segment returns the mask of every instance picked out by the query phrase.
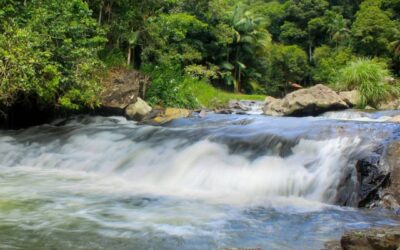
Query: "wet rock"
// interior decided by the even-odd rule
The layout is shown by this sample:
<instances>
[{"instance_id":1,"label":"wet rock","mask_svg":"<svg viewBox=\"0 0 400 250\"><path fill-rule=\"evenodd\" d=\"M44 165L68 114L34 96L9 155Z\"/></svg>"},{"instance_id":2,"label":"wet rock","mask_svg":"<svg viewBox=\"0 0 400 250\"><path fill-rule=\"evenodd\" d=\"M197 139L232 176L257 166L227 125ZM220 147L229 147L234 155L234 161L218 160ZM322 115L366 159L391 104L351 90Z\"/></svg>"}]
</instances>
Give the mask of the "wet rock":
<instances>
[{"instance_id":1,"label":"wet rock","mask_svg":"<svg viewBox=\"0 0 400 250\"><path fill-rule=\"evenodd\" d=\"M231 114L235 112L231 109L217 109L213 111L217 114Z\"/></svg>"},{"instance_id":2,"label":"wet rock","mask_svg":"<svg viewBox=\"0 0 400 250\"><path fill-rule=\"evenodd\" d=\"M389 122L400 123L400 115L398 115L393 117L389 120Z\"/></svg>"},{"instance_id":3,"label":"wet rock","mask_svg":"<svg viewBox=\"0 0 400 250\"><path fill-rule=\"evenodd\" d=\"M205 118L207 114L205 110L201 110L199 113L199 117L201 118Z\"/></svg>"},{"instance_id":4,"label":"wet rock","mask_svg":"<svg viewBox=\"0 0 400 250\"><path fill-rule=\"evenodd\" d=\"M128 119L141 121L139 120L141 120L149 114L152 110L152 108L143 100L139 97L135 103L133 104L128 105L125 110L125 115Z\"/></svg>"},{"instance_id":5,"label":"wet rock","mask_svg":"<svg viewBox=\"0 0 400 250\"><path fill-rule=\"evenodd\" d=\"M363 160L358 162L356 166L358 177L359 188L358 191L358 207L376 207L381 200L381 194L382 188L386 187L388 184L390 176L390 172L385 169L377 163L374 164L368 161Z\"/></svg>"},{"instance_id":6,"label":"wet rock","mask_svg":"<svg viewBox=\"0 0 400 250\"><path fill-rule=\"evenodd\" d=\"M189 117L190 116L192 112L191 111L186 109L172 108L167 108L159 112L159 113L156 117L151 120L154 122L160 124L162 124L170 121L176 119Z\"/></svg>"},{"instance_id":7,"label":"wet rock","mask_svg":"<svg viewBox=\"0 0 400 250\"><path fill-rule=\"evenodd\" d=\"M137 71L133 70L115 69L117 70L110 71L107 77L102 80L102 84L104 89L100 97L102 105L101 110L105 115L123 115L126 108L130 105L135 104L138 98L144 98L146 90L150 83L149 77L146 76Z\"/></svg>"},{"instance_id":8,"label":"wet rock","mask_svg":"<svg viewBox=\"0 0 400 250\"><path fill-rule=\"evenodd\" d=\"M390 177L388 185L384 190L383 196L386 196L385 203L387 208L390 208L395 210L399 208L400 200L400 141L395 141L389 145L385 157L385 162L387 163L388 169L390 173Z\"/></svg>"},{"instance_id":9,"label":"wet rock","mask_svg":"<svg viewBox=\"0 0 400 250\"><path fill-rule=\"evenodd\" d=\"M354 107L359 103L360 99L360 95L359 91L355 90L351 91L346 91L340 92L338 93L340 97L345 103L351 107Z\"/></svg>"},{"instance_id":10,"label":"wet rock","mask_svg":"<svg viewBox=\"0 0 400 250\"><path fill-rule=\"evenodd\" d=\"M247 111L251 109L242 101L234 101L234 100L229 102L229 109L234 109L242 111Z\"/></svg>"},{"instance_id":11,"label":"wet rock","mask_svg":"<svg viewBox=\"0 0 400 250\"><path fill-rule=\"evenodd\" d=\"M395 110L400 109L400 100L389 100L389 101L381 103L378 105L378 109L383 110Z\"/></svg>"},{"instance_id":12,"label":"wet rock","mask_svg":"<svg viewBox=\"0 0 400 250\"><path fill-rule=\"evenodd\" d=\"M376 228L361 230L354 230L346 232L339 241L333 242L329 242L325 244L325 250L337 250L341 249L346 250L397 250L400 246L400 227L383 227L381 228Z\"/></svg>"},{"instance_id":13,"label":"wet rock","mask_svg":"<svg viewBox=\"0 0 400 250\"><path fill-rule=\"evenodd\" d=\"M267 105L280 99L276 98L275 98L271 96L268 96L265 98L264 105Z\"/></svg>"},{"instance_id":14,"label":"wet rock","mask_svg":"<svg viewBox=\"0 0 400 250\"><path fill-rule=\"evenodd\" d=\"M270 98L264 107L264 114L274 116L316 116L327 111L332 111L345 109L350 108L341 98L337 93L328 87L321 84L319 84L312 87L305 89L301 89L293 92L287 95L282 99L274 100Z\"/></svg>"},{"instance_id":15,"label":"wet rock","mask_svg":"<svg viewBox=\"0 0 400 250\"><path fill-rule=\"evenodd\" d=\"M389 209L396 213L400 213L400 141L393 141L373 157L359 161L358 162L356 167L358 186L355 190L357 195L355 205L359 207L374 208L380 208Z\"/></svg>"},{"instance_id":16,"label":"wet rock","mask_svg":"<svg viewBox=\"0 0 400 250\"><path fill-rule=\"evenodd\" d=\"M375 108L368 105L369 106L367 106L363 109L368 110L377 110Z\"/></svg>"},{"instance_id":17,"label":"wet rock","mask_svg":"<svg viewBox=\"0 0 400 250\"><path fill-rule=\"evenodd\" d=\"M340 242L341 241L329 241L324 244L324 248L321 250L342 250L342 248Z\"/></svg>"}]
</instances>

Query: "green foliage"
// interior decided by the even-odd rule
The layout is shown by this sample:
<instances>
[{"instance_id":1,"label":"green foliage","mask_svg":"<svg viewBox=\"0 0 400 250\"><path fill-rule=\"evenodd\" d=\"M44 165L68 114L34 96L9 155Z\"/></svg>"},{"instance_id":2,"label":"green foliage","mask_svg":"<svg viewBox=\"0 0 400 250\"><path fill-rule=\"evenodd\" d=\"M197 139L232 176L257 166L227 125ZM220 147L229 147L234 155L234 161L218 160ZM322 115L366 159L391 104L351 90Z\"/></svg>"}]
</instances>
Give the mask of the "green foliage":
<instances>
[{"instance_id":1,"label":"green foliage","mask_svg":"<svg viewBox=\"0 0 400 250\"><path fill-rule=\"evenodd\" d=\"M160 67L155 67L147 66L144 70L147 74L151 75L152 83L146 94L146 100L152 105L159 105L167 107L190 108L195 108L199 106L193 94L186 85L189 84L193 81L198 81L196 79L182 75L182 73L178 67L168 66L164 65Z\"/></svg>"},{"instance_id":2,"label":"green foliage","mask_svg":"<svg viewBox=\"0 0 400 250\"><path fill-rule=\"evenodd\" d=\"M360 105L362 107L369 105L376 108L380 101L386 100L392 96L399 96L400 92L399 86L387 83L388 76L390 78L390 73L385 64L382 63L375 60L367 59L359 59L350 63L350 64L339 71L337 79L336 88L344 90L352 90L356 89L360 91L361 96Z\"/></svg>"},{"instance_id":3,"label":"green foliage","mask_svg":"<svg viewBox=\"0 0 400 250\"><path fill-rule=\"evenodd\" d=\"M400 0L365 0L361 1L343 0L144 0L32 0L23 1L1 0L0 8L0 106L10 106L33 97L42 105L75 109L98 106L98 76L103 67L98 55L107 67L124 65L149 72L153 77L155 83L149 93L151 102L180 107L193 107L199 105L199 88L208 89L204 82L235 92L266 93L279 96L290 91L290 83L295 82L306 86L321 82L326 83L334 82L337 74L351 61L360 56L379 58L387 63L394 75L400 75ZM223 99L223 95L209 90Z\"/></svg>"},{"instance_id":4,"label":"green foliage","mask_svg":"<svg viewBox=\"0 0 400 250\"><path fill-rule=\"evenodd\" d=\"M267 88L267 92L272 95L278 95L283 92L287 94L290 82L300 82L305 79L308 73L307 58L306 54L299 46L293 45L278 45L280 44L272 46L268 60L268 69L267 76L270 82Z\"/></svg>"},{"instance_id":5,"label":"green foliage","mask_svg":"<svg viewBox=\"0 0 400 250\"><path fill-rule=\"evenodd\" d=\"M195 98L199 106L205 108L214 109L227 107L230 100L251 100L262 101L265 99L265 95L252 95L236 94L227 92L216 88L206 81L202 80L198 80L194 81L188 81L186 86L190 91Z\"/></svg>"},{"instance_id":6,"label":"green foliage","mask_svg":"<svg viewBox=\"0 0 400 250\"><path fill-rule=\"evenodd\" d=\"M86 3L80 0L72 0L67 2L59 0L47 0L43 1L33 0L24 5L6 3L6 9L14 8L19 10L18 14L23 18L17 20L8 16L0 27L3 32L0 36L0 94L0 101L3 106L10 106L31 98L35 99L45 107L61 107L69 109L78 109L84 107L92 107L98 105L99 86L97 84L97 76L102 64L97 57L97 52L105 41L102 32L98 28L95 21L91 17L91 12Z\"/></svg>"},{"instance_id":7,"label":"green foliage","mask_svg":"<svg viewBox=\"0 0 400 250\"><path fill-rule=\"evenodd\" d=\"M117 47L122 51L130 51L131 46L135 48L135 66L139 68L141 62L155 66L160 65L175 65L181 71L197 79L205 79L215 84L236 92L253 92L280 95L289 91L289 82L297 82L303 85L310 85L320 82L332 82L336 72L356 56L378 56L390 61L390 66L396 73L400 68L400 60L397 43L400 37L399 30L398 0L367 0L361 1L339 0L207 0L172 0L168 1L156 0L147 1L143 0L98 0L89 2L102 21L104 27L109 28L110 47L113 51ZM126 37L130 37L134 33L135 43L126 42Z\"/></svg>"},{"instance_id":8,"label":"green foliage","mask_svg":"<svg viewBox=\"0 0 400 250\"><path fill-rule=\"evenodd\" d=\"M199 47L195 45L200 43L196 37L196 36L207 28L207 24L203 23L195 17L191 15L183 13L175 13L170 15L162 14L157 18L153 20L149 20L146 25L150 36L149 45L144 51L144 56L146 63L163 64L171 64L175 63L181 65L186 65L198 62L202 59L202 54Z\"/></svg>"},{"instance_id":9,"label":"green foliage","mask_svg":"<svg viewBox=\"0 0 400 250\"><path fill-rule=\"evenodd\" d=\"M352 26L352 33L355 41L354 45L356 50L363 55L386 56L389 51L389 44L393 41L395 36L399 31L397 26L394 21L391 20L389 14L381 9L381 1L371 0L366 0L361 5L360 9L356 15L356 19Z\"/></svg>"},{"instance_id":10,"label":"green foliage","mask_svg":"<svg viewBox=\"0 0 400 250\"><path fill-rule=\"evenodd\" d=\"M325 45L318 48L314 51L314 60L315 66L312 70L312 76L315 81L321 83L333 83L336 77L339 70L345 66L351 61L356 58L354 56L349 48L338 49L334 49Z\"/></svg>"},{"instance_id":11,"label":"green foliage","mask_svg":"<svg viewBox=\"0 0 400 250\"><path fill-rule=\"evenodd\" d=\"M48 52L40 49L41 43L41 38L39 34L28 29L22 29L8 25L3 27L4 33L0 35L0 62L0 103L4 106L11 106L19 100L21 94L32 95L38 95L39 101L46 102L56 102L57 89L60 84L60 73L58 69L58 65L49 61L51 56Z\"/></svg>"}]
</instances>

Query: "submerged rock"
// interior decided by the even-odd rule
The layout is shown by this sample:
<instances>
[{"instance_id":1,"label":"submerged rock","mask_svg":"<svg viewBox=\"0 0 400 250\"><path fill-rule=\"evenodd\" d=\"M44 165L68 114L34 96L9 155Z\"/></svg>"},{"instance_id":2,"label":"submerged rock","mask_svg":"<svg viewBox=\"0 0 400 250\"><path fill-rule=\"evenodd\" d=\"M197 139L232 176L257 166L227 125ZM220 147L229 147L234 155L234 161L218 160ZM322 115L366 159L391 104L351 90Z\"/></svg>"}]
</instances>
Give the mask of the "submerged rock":
<instances>
[{"instance_id":1,"label":"submerged rock","mask_svg":"<svg viewBox=\"0 0 400 250\"><path fill-rule=\"evenodd\" d=\"M275 99L270 98L266 103L264 107L264 114L274 116L314 116L318 115L327 111L332 111L345 109L350 108L335 91L324 85L319 84L312 87L305 89L301 89L293 92L287 95L282 99Z\"/></svg>"},{"instance_id":2,"label":"submerged rock","mask_svg":"<svg viewBox=\"0 0 400 250\"><path fill-rule=\"evenodd\" d=\"M400 246L400 227L384 227L380 228L376 228L360 230L354 230L346 232L339 241L333 241L325 243L325 249L328 250L386 250L397 250Z\"/></svg>"}]
</instances>

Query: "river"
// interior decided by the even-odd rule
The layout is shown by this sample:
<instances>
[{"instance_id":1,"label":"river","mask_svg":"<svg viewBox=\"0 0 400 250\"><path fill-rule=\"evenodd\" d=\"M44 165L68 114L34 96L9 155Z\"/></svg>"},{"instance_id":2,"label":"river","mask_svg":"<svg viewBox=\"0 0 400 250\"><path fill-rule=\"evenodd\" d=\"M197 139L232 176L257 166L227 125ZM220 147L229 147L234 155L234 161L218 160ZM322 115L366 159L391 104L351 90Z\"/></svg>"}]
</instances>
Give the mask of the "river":
<instances>
[{"instance_id":1,"label":"river","mask_svg":"<svg viewBox=\"0 0 400 250\"><path fill-rule=\"evenodd\" d=\"M342 179L350 175L347 200L352 201L352 186L357 182L353 172L356 161L372 154L380 144L399 138L400 125L386 122L393 113L365 113L346 111L313 118L276 118L257 115L218 115L210 113L203 118L197 117L176 120L163 126L142 125L119 117L96 117L80 116L50 124L14 131L0 131L0 249L216 249L226 247L257 247L265 249L321 249L326 241L338 238L345 230L383 225L398 225L398 219L389 212L337 206Z\"/></svg>"}]
</instances>

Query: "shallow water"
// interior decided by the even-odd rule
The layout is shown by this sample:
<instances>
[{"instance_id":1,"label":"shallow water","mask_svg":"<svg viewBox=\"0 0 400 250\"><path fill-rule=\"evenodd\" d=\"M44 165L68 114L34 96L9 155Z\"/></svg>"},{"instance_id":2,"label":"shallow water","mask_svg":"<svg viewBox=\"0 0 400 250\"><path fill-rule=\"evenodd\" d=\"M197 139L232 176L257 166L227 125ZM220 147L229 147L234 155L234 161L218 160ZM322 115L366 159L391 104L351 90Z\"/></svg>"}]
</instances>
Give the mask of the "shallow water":
<instances>
[{"instance_id":1,"label":"shallow water","mask_svg":"<svg viewBox=\"0 0 400 250\"><path fill-rule=\"evenodd\" d=\"M308 118L275 118L259 116L208 115L204 118L181 119L161 127L136 124L119 117L79 117L25 130L0 132L0 249L217 249L223 247L260 247L264 249L320 249L325 241L338 238L345 229L398 224L397 218L385 211L371 211L335 206L340 180L353 169L356 160L371 155L384 144L399 137L400 129L397 124L382 122L341 121L326 117Z\"/></svg>"}]
</instances>

